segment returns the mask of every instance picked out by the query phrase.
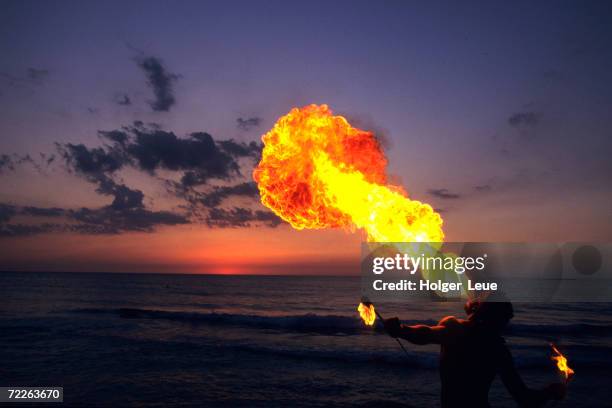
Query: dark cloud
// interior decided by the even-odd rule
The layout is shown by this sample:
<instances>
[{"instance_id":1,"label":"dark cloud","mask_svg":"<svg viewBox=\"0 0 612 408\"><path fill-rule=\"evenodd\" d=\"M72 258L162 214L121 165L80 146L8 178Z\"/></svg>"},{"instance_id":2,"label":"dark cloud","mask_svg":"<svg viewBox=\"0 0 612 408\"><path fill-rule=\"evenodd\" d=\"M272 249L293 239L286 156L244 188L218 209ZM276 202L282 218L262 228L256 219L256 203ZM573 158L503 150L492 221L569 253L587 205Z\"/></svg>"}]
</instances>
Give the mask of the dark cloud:
<instances>
[{"instance_id":1,"label":"dark cloud","mask_svg":"<svg viewBox=\"0 0 612 408\"><path fill-rule=\"evenodd\" d=\"M479 192L485 192L490 191L492 190L492 186L488 184L483 184L485 185L478 185L474 187L475 190Z\"/></svg>"},{"instance_id":2,"label":"dark cloud","mask_svg":"<svg viewBox=\"0 0 612 408\"><path fill-rule=\"evenodd\" d=\"M64 227L63 225L46 223L32 225L28 224L19 224L0 224L0 237L12 237L27 236L44 233L63 231Z\"/></svg>"},{"instance_id":3,"label":"dark cloud","mask_svg":"<svg viewBox=\"0 0 612 408\"><path fill-rule=\"evenodd\" d=\"M51 164L56 157L53 155L47 155L43 153L40 153L39 158L35 159L29 154L24 155L12 154L0 154L0 174L4 171L15 171L17 167L24 164L28 164L38 171L42 171L42 165L47 166Z\"/></svg>"},{"instance_id":4,"label":"dark cloud","mask_svg":"<svg viewBox=\"0 0 612 408\"><path fill-rule=\"evenodd\" d=\"M158 225L171 225L184 224L189 222L185 215L164 211L152 211L144 208L144 195L142 191L130 188L124 184L118 183L113 179L113 174L124 166L132 162L126 149L134 145L129 145L127 133L119 131L104 132L103 136L115 144L106 148L88 148L83 145L66 144L57 146L69 169L81 175L91 182L97 184L96 190L99 194L113 197L111 204L107 206L93 209L87 208L82 208L78 210L63 210L68 218L87 226L70 229L77 232L94 233L118 233L126 231L139 231L150 232Z\"/></svg>"},{"instance_id":5,"label":"dark cloud","mask_svg":"<svg viewBox=\"0 0 612 408\"><path fill-rule=\"evenodd\" d=\"M113 143L119 144L119 145L123 147L125 145L128 140L129 136L128 135L125 131L119 130L114 130L112 131L100 131L99 134L102 137L107 139Z\"/></svg>"},{"instance_id":6,"label":"dark cloud","mask_svg":"<svg viewBox=\"0 0 612 408\"><path fill-rule=\"evenodd\" d=\"M259 191L255 182L244 182L237 185L217 187L210 192L203 195L201 201L204 206L209 207L216 207L221 204L222 201L232 196L239 196L252 198L255 197L259 198Z\"/></svg>"},{"instance_id":7,"label":"dark cloud","mask_svg":"<svg viewBox=\"0 0 612 408\"><path fill-rule=\"evenodd\" d=\"M211 209L206 220L207 225L210 227L231 228L244 227L249 227L255 224L262 224L271 227L276 227L281 223L281 219L273 213L269 211L255 210L239 207L235 207L230 209L216 208Z\"/></svg>"},{"instance_id":8,"label":"dark cloud","mask_svg":"<svg viewBox=\"0 0 612 408\"><path fill-rule=\"evenodd\" d=\"M539 123L541 118L541 114L534 112L519 112L515 113L508 118L508 122L511 126L516 127L531 127L535 126Z\"/></svg>"},{"instance_id":9,"label":"dark cloud","mask_svg":"<svg viewBox=\"0 0 612 408\"><path fill-rule=\"evenodd\" d=\"M236 119L237 125L238 128L245 131L251 130L251 129L259 126L261 122L262 119L259 117L255 117L243 118L241 117Z\"/></svg>"},{"instance_id":10,"label":"dark cloud","mask_svg":"<svg viewBox=\"0 0 612 408\"><path fill-rule=\"evenodd\" d=\"M126 164L126 158L118 152L114 150L108 150L101 147L93 148L89 148L82 144L69 144L56 144L60 154L67 164L69 169L81 174L91 180L96 181L104 175L108 173L112 173L118 170Z\"/></svg>"},{"instance_id":11,"label":"dark cloud","mask_svg":"<svg viewBox=\"0 0 612 408\"><path fill-rule=\"evenodd\" d=\"M0 204L0 223L4 223L9 221L16 213L16 209L13 205L5 204Z\"/></svg>"},{"instance_id":12,"label":"dark cloud","mask_svg":"<svg viewBox=\"0 0 612 408\"><path fill-rule=\"evenodd\" d=\"M143 202L144 194L139 190L130 189L123 184L119 184L107 177L103 177L98 180L98 187L96 191L101 194L113 197L113 201L109 207L114 210L124 210L134 208L143 208L144 206Z\"/></svg>"},{"instance_id":13,"label":"dark cloud","mask_svg":"<svg viewBox=\"0 0 612 408\"><path fill-rule=\"evenodd\" d=\"M78 210L71 211L70 216L73 220L83 223L78 232L112 234L131 231L146 232L152 232L157 226L164 225L177 225L189 223L189 220L183 215L167 211L152 211L138 206L130 208L116 208L112 205L96 209L82 208Z\"/></svg>"},{"instance_id":14,"label":"dark cloud","mask_svg":"<svg viewBox=\"0 0 612 408\"><path fill-rule=\"evenodd\" d=\"M175 171L185 171L181 179L182 184L186 186L193 186L207 183L211 179L228 179L240 174L237 154L229 153L221 147L221 142L215 142L211 135L203 132L193 133L187 138L178 138L174 133L156 129L145 131L136 128L134 141L125 146L125 150L129 157L133 159L139 169L152 173L159 169L165 169Z\"/></svg>"},{"instance_id":15,"label":"dark cloud","mask_svg":"<svg viewBox=\"0 0 612 408\"><path fill-rule=\"evenodd\" d=\"M48 208L42 207L26 206L22 207L19 213L25 215L33 216L38 217L58 217L66 215L66 210L60 208L54 207Z\"/></svg>"},{"instance_id":16,"label":"dark cloud","mask_svg":"<svg viewBox=\"0 0 612 408\"><path fill-rule=\"evenodd\" d=\"M31 165L37 169L38 170L40 170L39 163L33 159L30 155L31 154L28 154L24 155L13 155L15 165L20 165L26 163Z\"/></svg>"},{"instance_id":17,"label":"dark cloud","mask_svg":"<svg viewBox=\"0 0 612 408\"><path fill-rule=\"evenodd\" d=\"M258 191L254 182L244 181L241 173L242 159L255 160L261 155L262 144L257 142L241 142L233 140L215 140L210 134L203 132L192 133L182 139L154 124L145 125L136 121L133 125L110 131L100 131L99 136L105 141L102 146L91 148L82 144L56 144L56 148L68 171L81 177L95 185L96 193L113 198L110 204L101 207L72 209L68 208L27 206L19 207L6 204L0 207L0 227L4 236L15 236L58 231L94 234L113 234L131 231L149 232L162 225L176 225L194 222L203 222L212 227L246 227L258 225L275 226L281 221L274 214L263 210L242 207L222 208L221 204L229 197L242 197L251 198L258 203ZM145 207L145 194L118 181L119 172L127 166L159 177L158 170L179 172L180 182L161 179L170 184L169 191L175 193L176 197L187 202L189 206L182 206L184 212L154 211ZM30 218L35 222L37 217L55 217L62 220L56 224L42 223L20 224L11 221L17 215ZM17 162L33 161L29 155L20 157L4 155L0 159L3 167L13 166ZM195 188L206 185L212 179L231 181L239 180L236 184L223 186L210 187L204 192ZM40 154L40 162L51 164L56 156Z\"/></svg>"},{"instance_id":18,"label":"dark cloud","mask_svg":"<svg viewBox=\"0 0 612 408\"><path fill-rule=\"evenodd\" d=\"M197 169L219 175L221 178L227 177L232 167L237 167L232 162L232 158L219 150L217 145L210 134L202 132L192 134L186 139L178 138L174 133L161 130L144 131L135 130L136 137L134 142L127 146L126 150L130 156L134 158L141 169L152 172L158 168L173 170Z\"/></svg>"},{"instance_id":19,"label":"dark cloud","mask_svg":"<svg viewBox=\"0 0 612 408\"><path fill-rule=\"evenodd\" d=\"M168 111L176 102L173 89L174 83L179 77L179 75L168 72L159 58L155 57L144 57L137 60L139 66L144 72L147 78L147 82L153 91L155 99L149 102L151 108L155 111Z\"/></svg>"},{"instance_id":20,"label":"dark cloud","mask_svg":"<svg viewBox=\"0 0 612 408\"><path fill-rule=\"evenodd\" d=\"M0 203L0 237L11 237L24 236L53 231L58 230L59 226L55 224L44 223L40 224L35 224L11 223L12 218L18 215L39 212L45 213L45 209L32 207L21 208L14 205L4 203Z\"/></svg>"},{"instance_id":21,"label":"dark cloud","mask_svg":"<svg viewBox=\"0 0 612 408\"><path fill-rule=\"evenodd\" d=\"M251 157L259 161L263 147L263 143L259 142L252 141L248 143L242 142L237 142L232 139L222 140L218 142L221 149L227 153L235 157Z\"/></svg>"},{"instance_id":22,"label":"dark cloud","mask_svg":"<svg viewBox=\"0 0 612 408\"><path fill-rule=\"evenodd\" d=\"M245 158L258 159L262 148L261 143L253 142L238 142L231 139L217 141L209 134L205 132L193 132L186 138L179 138L172 132L166 131L156 127L147 127L137 122L134 126L108 132L100 132L101 136L113 143L111 148L106 151L107 155L113 152L118 157L125 162L130 163L142 170L152 173L159 169L184 172L181 178L182 186L189 187L205 184L212 179L221 179L228 180L241 174L238 159Z\"/></svg>"},{"instance_id":23,"label":"dark cloud","mask_svg":"<svg viewBox=\"0 0 612 408\"><path fill-rule=\"evenodd\" d=\"M428 190L428 194L441 199L457 199L461 197L459 194L451 192L447 189L445 188L441 188L443 189L432 189Z\"/></svg>"},{"instance_id":24,"label":"dark cloud","mask_svg":"<svg viewBox=\"0 0 612 408\"><path fill-rule=\"evenodd\" d=\"M0 237L10 237L27 236L46 233L67 232L86 234L118 234L126 232L153 232L158 225L176 225L188 223L184 216L164 211L156 212L143 209L135 209L128 212L113 212L107 209L84 209L73 213L73 219L81 222L77 224L63 223L65 224L51 223L29 224L19 223L15 224L11 223L0 224Z\"/></svg>"},{"instance_id":25,"label":"dark cloud","mask_svg":"<svg viewBox=\"0 0 612 408\"><path fill-rule=\"evenodd\" d=\"M111 205L95 208L66 209L54 207L50 208L26 206L20 207L7 204L0 204L0 236L11 237L53 232L72 232L88 234L115 234L132 231L143 232L152 232L157 226L166 225L177 225L189 223L189 219L184 215L167 211L151 211L143 207L141 193L119 184L119 191ZM64 218L62 223L33 223L28 224L9 222L17 215L23 215L33 217L49 217ZM138 193L130 202L131 194Z\"/></svg>"},{"instance_id":26,"label":"dark cloud","mask_svg":"<svg viewBox=\"0 0 612 408\"><path fill-rule=\"evenodd\" d=\"M128 106L132 104L131 100L127 94L125 94L115 95L114 102L117 104L121 106Z\"/></svg>"},{"instance_id":27,"label":"dark cloud","mask_svg":"<svg viewBox=\"0 0 612 408\"><path fill-rule=\"evenodd\" d=\"M192 133L186 138L179 138L174 133L155 127L146 127L140 122L120 130L100 131L99 135L111 144L104 147L89 148L81 144L57 144L58 150L70 169L97 181L104 174L111 174L125 166L129 165L152 174L161 169L173 171L183 171L182 183L189 187L206 183L211 179L230 179L241 174L238 160L245 158L258 159L261 153L262 145L257 142L238 142L231 139L215 141L210 134L203 132Z\"/></svg>"},{"instance_id":28,"label":"dark cloud","mask_svg":"<svg viewBox=\"0 0 612 408\"><path fill-rule=\"evenodd\" d=\"M47 155L44 153L40 153L41 157L41 158L46 164L48 166L50 165L55 161L56 157L54 154Z\"/></svg>"},{"instance_id":29,"label":"dark cloud","mask_svg":"<svg viewBox=\"0 0 612 408\"><path fill-rule=\"evenodd\" d=\"M6 154L0 154L0 172L5 171L7 170L12 171L15 169L12 157Z\"/></svg>"},{"instance_id":30,"label":"dark cloud","mask_svg":"<svg viewBox=\"0 0 612 408\"><path fill-rule=\"evenodd\" d=\"M49 74L49 72L47 69L43 69L33 68L31 67L27 69L27 78L28 78L33 81L41 81L45 79Z\"/></svg>"}]
</instances>

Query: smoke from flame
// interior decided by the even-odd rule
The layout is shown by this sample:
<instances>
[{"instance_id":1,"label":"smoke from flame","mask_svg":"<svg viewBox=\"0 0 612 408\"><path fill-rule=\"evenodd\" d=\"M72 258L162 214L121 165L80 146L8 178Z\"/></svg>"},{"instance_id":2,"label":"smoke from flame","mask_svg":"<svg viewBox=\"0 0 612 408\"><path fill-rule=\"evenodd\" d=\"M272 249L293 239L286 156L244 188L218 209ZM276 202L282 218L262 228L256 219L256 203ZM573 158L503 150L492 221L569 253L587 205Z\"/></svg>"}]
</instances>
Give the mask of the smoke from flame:
<instances>
[{"instance_id":1,"label":"smoke from flame","mask_svg":"<svg viewBox=\"0 0 612 408\"><path fill-rule=\"evenodd\" d=\"M370 326L374 325L374 323L376 319L376 315L375 310L373 304L365 305L367 304L361 303L360 303L357 309L360 315L360 316L366 325Z\"/></svg>"},{"instance_id":2,"label":"smoke from flame","mask_svg":"<svg viewBox=\"0 0 612 408\"><path fill-rule=\"evenodd\" d=\"M429 205L408 198L403 188L388 184L386 173L387 160L377 139L372 133L352 127L343 116L334 116L327 105L310 105L302 108L295 108L279 119L271 130L262 137L264 145L261 161L253 172L253 179L257 182L263 204L297 229L343 228L353 230L357 228L366 230L368 241L389 242L443 242L442 219Z\"/></svg>"},{"instance_id":3,"label":"smoke from flame","mask_svg":"<svg viewBox=\"0 0 612 408\"><path fill-rule=\"evenodd\" d=\"M566 381L568 381L570 377L574 374L574 370L569 367L567 361L566 357L556 348L554 344L551 344L553 351L556 355L554 355L550 358L554 361L556 361L558 370L564 375Z\"/></svg>"}]
</instances>

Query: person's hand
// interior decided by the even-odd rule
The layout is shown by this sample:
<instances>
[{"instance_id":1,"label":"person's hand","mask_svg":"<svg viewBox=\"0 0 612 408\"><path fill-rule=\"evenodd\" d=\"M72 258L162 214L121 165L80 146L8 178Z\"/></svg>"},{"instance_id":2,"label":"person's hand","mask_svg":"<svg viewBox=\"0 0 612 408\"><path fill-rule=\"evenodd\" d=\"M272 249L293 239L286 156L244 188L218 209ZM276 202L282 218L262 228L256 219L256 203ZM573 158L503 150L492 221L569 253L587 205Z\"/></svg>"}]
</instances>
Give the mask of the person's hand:
<instances>
[{"instance_id":1,"label":"person's hand","mask_svg":"<svg viewBox=\"0 0 612 408\"><path fill-rule=\"evenodd\" d=\"M385 330L390 336L395 338L399 337L401 329L400 320L396 317L392 317L394 318L385 319L384 322L384 326Z\"/></svg>"},{"instance_id":2,"label":"person's hand","mask_svg":"<svg viewBox=\"0 0 612 408\"><path fill-rule=\"evenodd\" d=\"M561 400L565 398L567 390L567 385L563 383L554 383L547 386L546 390L550 397L550 399L559 400Z\"/></svg>"}]
</instances>

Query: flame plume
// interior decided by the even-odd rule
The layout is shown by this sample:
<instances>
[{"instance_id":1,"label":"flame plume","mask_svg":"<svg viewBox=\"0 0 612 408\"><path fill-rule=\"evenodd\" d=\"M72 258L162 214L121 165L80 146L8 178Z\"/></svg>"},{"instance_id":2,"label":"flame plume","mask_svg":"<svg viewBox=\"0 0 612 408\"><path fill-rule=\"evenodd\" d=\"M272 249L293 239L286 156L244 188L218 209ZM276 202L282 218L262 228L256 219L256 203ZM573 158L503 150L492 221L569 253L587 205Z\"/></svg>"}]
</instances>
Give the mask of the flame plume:
<instances>
[{"instance_id":1,"label":"flame plume","mask_svg":"<svg viewBox=\"0 0 612 408\"><path fill-rule=\"evenodd\" d=\"M443 242L442 219L429 205L408 198L403 188L388 184L386 174L387 161L378 141L372 133L352 127L344 117L333 115L327 105L310 105L302 108L295 108L279 119L271 130L262 137L264 147L261 160L252 174L258 186L263 204L297 229L345 228L352 231L357 228L365 230L369 241L388 242Z\"/></svg>"},{"instance_id":2,"label":"flame plume","mask_svg":"<svg viewBox=\"0 0 612 408\"><path fill-rule=\"evenodd\" d=\"M553 351L556 355L554 355L550 358L554 361L556 361L558 370L562 373L565 378L566 383L573 374L574 374L574 370L568 366L566 357L556 348L554 344L551 344Z\"/></svg>"},{"instance_id":3,"label":"flame plume","mask_svg":"<svg viewBox=\"0 0 612 408\"><path fill-rule=\"evenodd\" d=\"M367 305L363 303L360 303L357 309L360 315L360 316L366 325L370 326L374 325L374 323L376 319L376 315L374 307L374 305L372 304Z\"/></svg>"}]
</instances>

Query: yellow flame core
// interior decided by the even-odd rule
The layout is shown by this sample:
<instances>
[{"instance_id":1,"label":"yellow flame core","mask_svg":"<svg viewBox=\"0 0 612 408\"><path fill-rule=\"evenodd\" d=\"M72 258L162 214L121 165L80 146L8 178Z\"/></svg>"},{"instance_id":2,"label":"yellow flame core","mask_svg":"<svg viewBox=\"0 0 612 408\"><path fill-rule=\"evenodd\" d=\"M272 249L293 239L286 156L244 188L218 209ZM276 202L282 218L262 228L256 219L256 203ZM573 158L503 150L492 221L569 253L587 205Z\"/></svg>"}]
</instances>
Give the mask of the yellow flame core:
<instances>
[{"instance_id":1,"label":"yellow flame core","mask_svg":"<svg viewBox=\"0 0 612 408\"><path fill-rule=\"evenodd\" d=\"M378 141L372 133L352 127L344 117L333 115L327 105L310 105L303 108L295 108L279 119L271 130L262 137L264 146L261 160L253 174L260 192L262 203L295 228L328 228L365 229L368 241L385 242L443 242L442 218L429 205L408 198L403 188L387 184L386 177L386 159Z\"/></svg>"},{"instance_id":2,"label":"yellow flame core","mask_svg":"<svg viewBox=\"0 0 612 408\"><path fill-rule=\"evenodd\" d=\"M360 316L366 325L370 326L374 325L375 319L376 321L376 316L374 307L372 304L368 305L366 305L362 303L360 303L357 309L360 315Z\"/></svg>"},{"instance_id":3,"label":"yellow flame core","mask_svg":"<svg viewBox=\"0 0 612 408\"><path fill-rule=\"evenodd\" d=\"M552 356L551 359L556 362L558 370L564 375L566 381L574 374L574 370L569 367L567 361L566 357L552 344L551 345L553 351L556 355Z\"/></svg>"},{"instance_id":4,"label":"yellow flame core","mask_svg":"<svg viewBox=\"0 0 612 408\"><path fill-rule=\"evenodd\" d=\"M429 205L410 199L386 186L367 182L360 172L344 172L327 158L322 152L319 156L314 158L314 162L327 193L332 199L333 207L350 216L355 227L365 229L369 241L378 242L438 242L443 240L443 234L441 229L442 219Z\"/></svg>"}]
</instances>

